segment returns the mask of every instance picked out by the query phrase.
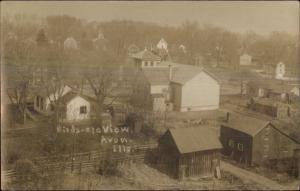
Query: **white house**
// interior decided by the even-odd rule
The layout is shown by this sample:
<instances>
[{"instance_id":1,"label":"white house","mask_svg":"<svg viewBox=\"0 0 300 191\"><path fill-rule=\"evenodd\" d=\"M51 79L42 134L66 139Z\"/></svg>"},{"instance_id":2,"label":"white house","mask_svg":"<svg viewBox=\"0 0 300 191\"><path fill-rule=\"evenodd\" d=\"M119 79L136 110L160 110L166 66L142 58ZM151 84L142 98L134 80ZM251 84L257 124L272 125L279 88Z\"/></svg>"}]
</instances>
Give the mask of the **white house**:
<instances>
[{"instance_id":1,"label":"white house","mask_svg":"<svg viewBox=\"0 0 300 191\"><path fill-rule=\"evenodd\" d=\"M136 68L150 68L155 67L160 64L161 58L150 51L146 49L144 49L144 50L130 55L134 59L134 63Z\"/></svg>"},{"instance_id":2,"label":"white house","mask_svg":"<svg viewBox=\"0 0 300 191\"><path fill-rule=\"evenodd\" d=\"M163 38L156 44L158 45L156 45L158 49L163 49L168 50L168 44Z\"/></svg>"},{"instance_id":3,"label":"white house","mask_svg":"<svg viewBox=\"0 0 300 191\"><path fill-rule=\"evenodd\" d=\"M69 86L66 85L61 88L57 90L54 92L49 92L44 89L40 90L35 96L34 101L34 110L42 114L47 115L51 114L54 108L53 109L53 104L51 104L68 93L72 90Z\"/></svg>"},{"instance_id":4,"label":"white house","mask_svg":"<svg viewBox=\"0 0 300 191\"><path fill-rule=\"evenodd\" d=\"M284 79L285 73L286 72L285 69L285 64L281 62L280 62L276 65L275 74L275 78L278 79Z\"/></svg>"},{"instance_id":5,"label":"white house","mask_svg":"<svg viewBox=\"0 0 300 191\"><path fill-rule=\"evenodd\" d=\"M61 98L61 102L62 102L64 109L63 107L64 114L63 112L64 120L67 121L78 121L88 119L90 119L91 111L91 101L85 96L78 94L74 92L69 92Z\"/></svg>"},{"instance_id":6,"label":"white house","mask_svg":"<svg viewBox=\"0 0 300 191\"><path fill-rule=\"evenodd\" d=\"M241 55L240 58L240 65L243 66L248 66L252 64L252 57L249 55L245 53L246 54Z\"/></svg>"},{"instance_id":7,"label":"white house","mask_svg":"<svg viewBox=\"0 0 300 191\"><path fill-rule=\"evenodd\" d=\"M78 44L76 40L72 37L69 37L65 40L63 46L64 44L64 49L74 49L74 50L78 49Z\"/></svg>"}]
</instances>

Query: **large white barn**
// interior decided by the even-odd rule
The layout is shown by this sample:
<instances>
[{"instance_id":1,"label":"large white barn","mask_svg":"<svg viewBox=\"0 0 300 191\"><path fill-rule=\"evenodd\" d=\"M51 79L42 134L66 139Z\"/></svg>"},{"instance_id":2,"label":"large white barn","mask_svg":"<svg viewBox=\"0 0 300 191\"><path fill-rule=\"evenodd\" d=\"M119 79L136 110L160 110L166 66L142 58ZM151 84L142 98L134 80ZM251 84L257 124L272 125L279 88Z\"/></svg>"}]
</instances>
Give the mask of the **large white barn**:
<instances>
[{"instance_id":1,"label":"large white barn","mask_svg":"<svg viewBox=\"0 0 300 191\"><path fill-rule=\"evenodd\" d=\"M170 104L174 110L182 112L187 111L214 110L219 108L220 86L218 80L209 73L200 67L190 66L168 62L162 62L160 67L152 68L148 68L141 71L139 77L136 81L136 84L134 92L134 101L142 103L140 105L146 106L150 105L153 110L161 110L163 111L167 109Z\"/></svg>"}]
</instances>

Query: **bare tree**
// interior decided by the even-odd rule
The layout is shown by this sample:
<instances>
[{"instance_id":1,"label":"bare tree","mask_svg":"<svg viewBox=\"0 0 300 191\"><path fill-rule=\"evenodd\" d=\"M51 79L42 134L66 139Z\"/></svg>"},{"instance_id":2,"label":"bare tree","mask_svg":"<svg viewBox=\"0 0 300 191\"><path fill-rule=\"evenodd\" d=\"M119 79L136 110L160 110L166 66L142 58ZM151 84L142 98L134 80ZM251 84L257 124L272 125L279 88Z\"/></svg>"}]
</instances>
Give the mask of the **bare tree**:
<instances>
[{"instance_id":1,"label":"bare tree","mask_svg":"<svg viewBox=\"0 0 300 191\"><path fill-rule=\"evenodd\" d=\"M102 115L108 107L112 106L113 102L117 100L119 96L114 93L115 87L114 76L113 69L109 67L102 67L98 66L100 67L92 68L92 70L86 71L84 74L84 78L88 85L88 86L92 93L96 103L95 111L96 113L95 119L97 125L102 125Z\"/></svg>"},{"instance_id":2,"label":"bare tree","mask_svg":"<svg viewBox=\"0 0 300 191\"><path fill-rule=\"evenodd\" d=\"M17 78L7 89L7 94L12 104L16 106L18 110L18 116L21 116L18 121L23 124L25 124L27 119L27 117L26 113L28 113L27 106L28 97L29 93L29 85L31 78L30 79L31 75L25 75L29 73L27 71L23 69L22 71L17 71L18 80Z\"/></svg>"},{"instance_id":3,"label":"bare tree","mask_svg":"<svg viewBox=\"0 0 300 191\"><path fill-rule=\"evenodd\" d=\"M66 86L63 78L57 71L54 76L44 82L44 86L46 90L47 99L49 100L50 104L50 108L51 112L53 112L54 119L53 122L55 127L62 122L63 108L63 104L61 100L61 99L66 92Z\"/></svg>"}]
</instances>

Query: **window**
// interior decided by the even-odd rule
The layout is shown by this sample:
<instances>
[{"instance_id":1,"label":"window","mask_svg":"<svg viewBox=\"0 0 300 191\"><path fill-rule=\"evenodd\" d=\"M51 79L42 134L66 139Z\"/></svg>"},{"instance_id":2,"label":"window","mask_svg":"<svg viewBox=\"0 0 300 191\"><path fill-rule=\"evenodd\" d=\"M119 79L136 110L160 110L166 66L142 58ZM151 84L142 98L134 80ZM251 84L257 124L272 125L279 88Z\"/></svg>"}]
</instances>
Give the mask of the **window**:
<instances>
[{"instance_id":1,"label":"window","mask_svg":"<svg viewBox=\"0 0 300 191\"><path fill-rule=\"evenodd\" d=\"M87 112L87 107L85 106L81 106L80 109L80 114L86 114Z\"/></svg>"},{"instance_id":2,"label":"window","mask_svg":"<svg viewBox=\"0 0 300 191\"><path fill-rule=\"evenodd\" d=\"M150 65L153 66L155 64L152 62L150 62Z\"/></svg>"},{"instance_id":3,"label":"window","mask_svg":"<svg viewBox=\"0 0 300 191\"><path fill-rule=\"evenodd\" d=\"M243 144L239 143L238 143L237 147L239 151L243 151Z\"/></svg>"},{"instance_id":4,"label":"window","mask_svg":"<svg viewBox=\"0 0 300 191\"><path fill-rule=\"evenodd\" d=\"M229 139L228 143L229 147L234 148L234 141L231 139Z\"/></svg>"}]
</instances>

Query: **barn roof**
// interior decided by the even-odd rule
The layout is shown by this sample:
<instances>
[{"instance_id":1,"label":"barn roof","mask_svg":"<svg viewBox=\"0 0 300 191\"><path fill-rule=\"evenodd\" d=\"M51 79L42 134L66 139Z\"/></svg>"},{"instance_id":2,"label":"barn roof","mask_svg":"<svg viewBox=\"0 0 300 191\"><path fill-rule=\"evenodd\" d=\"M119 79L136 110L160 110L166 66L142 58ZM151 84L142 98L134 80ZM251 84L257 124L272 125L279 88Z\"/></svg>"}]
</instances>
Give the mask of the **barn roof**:
<instances>
[{"instance_id":1,"label":"barn roof","mask_svg":"<svg viewBox=\"0 0 300 191\"><path fill-rule=\"evenodd\" d=\"M182 128L170 129L168 130L171 134L176 145L178 149L181 154L207 150L218 149L222 148L222 146L216 133L209 127L191 127L187 128Z\"/></svg>"},{"instance_id":2,"label":"barn roof","mask_svg":"<svg viewBox=\"0 0 300 191\"><path fill-rule=\"evenodd\" d=\"M156 55L150 51L146 49L144 50L139 52L131 55L134 58L146 61L160 61L160 57Z\"/></svg>"},{"instance_id":3,"label":"barn roof","mask_svg":"<svg viewBox=\"0 0 300 191\"><path fill-rule=\"evenodd\" d=\"M262 119L257 118L235 113L230 113L229 119L228 122L223 123L224 126L234 129L247 134L251 136L254 136L269 124L270 124L270 121Z\"/></svg>"},{"instance_id":4,"label":"barn roof","mask_svg":"<svg viewBox=\"0 0 300 191\"><path fill-rule=\"evenodd\" d=\"M164 68L156 67L158 68L153 67L155 68L147 68L143 69L143 72L146 78L151 85L168 85L169 83L169 70L168 68Z\"/></svg>"},{"instance_id":5,"label":"barn roof","mask_svg":"<svg viewBox=\"0 0 300 191\"><path fill-rule=\"evenodd\" d=\"M202 72L204 72L214 79L218 82L219 82L217 78L202 68L188 65L179 64L171 62L165 61L167 62L162 62L159 67L147 68L143 69L143 72L149 83L153 85L166 85L170 82L169 77L169 64L172 68L172 77L171 82L179 83L180 84L184 84L190 80L194 77Z\"/></svg>"}]
</instances>

